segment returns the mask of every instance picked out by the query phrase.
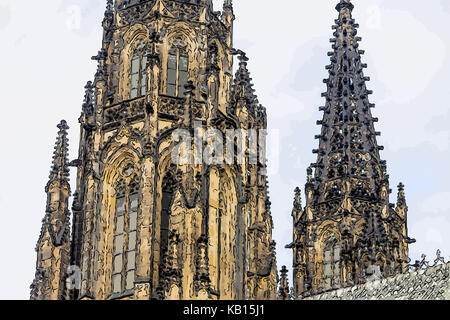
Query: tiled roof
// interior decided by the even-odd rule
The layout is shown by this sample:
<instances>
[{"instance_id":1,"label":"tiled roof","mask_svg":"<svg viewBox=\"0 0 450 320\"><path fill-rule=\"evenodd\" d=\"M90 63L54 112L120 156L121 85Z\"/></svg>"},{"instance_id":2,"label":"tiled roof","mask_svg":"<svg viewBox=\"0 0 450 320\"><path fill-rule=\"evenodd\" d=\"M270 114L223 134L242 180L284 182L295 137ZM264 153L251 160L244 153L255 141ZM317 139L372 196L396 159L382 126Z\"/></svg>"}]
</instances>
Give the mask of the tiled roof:
<instances>
[{"instance_id":1,"label":"tiled roof","mask_svg":"<svg viewBox=\"0 0 450 320\"><path fill-rule=\"evenodd\" d=\"M425 269L419 269L415 271L380 280L376 280L365 284L329 292L308 298L310 300L450 300L450 263L447 263L429 267Z\"/></svg>"}]
</instances>

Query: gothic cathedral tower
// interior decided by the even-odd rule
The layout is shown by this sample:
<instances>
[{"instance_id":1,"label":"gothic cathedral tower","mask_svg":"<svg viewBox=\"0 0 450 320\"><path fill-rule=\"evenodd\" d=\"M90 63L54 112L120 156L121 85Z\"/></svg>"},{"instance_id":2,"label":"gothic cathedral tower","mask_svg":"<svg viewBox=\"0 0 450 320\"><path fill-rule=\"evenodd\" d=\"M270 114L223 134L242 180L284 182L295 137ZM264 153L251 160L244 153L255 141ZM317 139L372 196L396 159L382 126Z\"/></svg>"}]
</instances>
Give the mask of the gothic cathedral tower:
<instances>
[{"instance_id":1,"label":"gothic cathedral tower","mask_svg":"<svg viewBox=\"0 0 450 320\"><path fill-rule=\"evenodd\" d=\"M266 110L257 102L247 65L247 58L243 52L233 49L233 10L231 0L225 0L222 13L213 11L212 0L108 0L103 24L104 32L102 48L94 59L98 61L98 69L93 82L88 82L80 120L81 126L78 158L69 163L67 159L67 125L62 121L55 152L53 168L47 188L48 206L37 248L38 256L36 277L32 286L32 299L276 299L277 275L264 152L253 158L247 144L238 141L237 151L244 150L244 161L216 162L199 161L193 156L199 152L194 146L199 142L201 147L225 134L226 130L259 131L258 150L265 149ZM73 215L72 236L70 240L68 200L70 195L68 167L77 167L76 189L73 198ZM180 152L187 162L174 162L174 151L179 144L174 134L181 129L188 137ZM232 73L233 55L239 55L240 64L234 80ZM66 269L72 272L80 281L67 280ZM213 128L216 134L206 140L202 134Z\"/></svg>"},{"instance_id":2,"label":"gothic cathedral tower","mask_svg":"<svg viewBox=\"0 0 450 320\"><path fill-rule=\"evenodd\" d=\"M326 100L325 106L319 109L324 112L323 120L317 122L321 127L321 133L315 137L319 140L319 148L313 151L317 156L317 161L307 170L306 197L306 207L302 209L300 189L296 190L293 213L294 227L294 242L287 247L293 249L294 261L294 292L296 299L364 282L370 276L388 276L403 272L408 262L408 244L414 241L408 238L406 222L407 208L404 195L404 186L400 183L397 205L390 204L389 199L390 190L386 162L381 160L379 151L384 149L378 145L376 138L379 134L373 126L379 119L373 118L370 110L375 106L367 99L372 92L366 88L366 83L370 79L364 75L363 70L367 66L360 60L364 51L359 49L357 30L358 26L352 17L353 4L348 0L341 0L336 8L339 14L334 26L333 51L328 54L331 58L331 63L327 68L330 77L325 80L327 91L323 95Z\"/></svg>"}]
</instances>

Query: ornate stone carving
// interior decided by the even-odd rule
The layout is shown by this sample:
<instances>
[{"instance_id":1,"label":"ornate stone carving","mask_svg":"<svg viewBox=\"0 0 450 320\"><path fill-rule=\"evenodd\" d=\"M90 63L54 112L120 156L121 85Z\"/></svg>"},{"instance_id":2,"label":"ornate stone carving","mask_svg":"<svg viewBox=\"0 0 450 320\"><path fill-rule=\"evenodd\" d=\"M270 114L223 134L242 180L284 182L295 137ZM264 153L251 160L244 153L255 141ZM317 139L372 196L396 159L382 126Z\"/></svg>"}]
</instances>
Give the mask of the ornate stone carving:
<instances>
[{"instance_id":1,"label":"ornate stone carving","mask_svg":"<svg viewBox=\"0 0 450 320\"><path fill-rule=\"evenodd\" d=\"M381 276L386 277L403 271L408 257L408 244L411 240L407 236L406 219L407 208L404 193L404 186L400 184L397 205L389 205L389 184L385 161L381 160L379 152L383 148L377 145L376 137L380 133L375 131L374 125L379 119L373 118L370 110L373 106L367 97L372 93L366 85L370 78L364 76L363 69L367 66L360 61L363 51L359 49L357 33L358 26L352 17L353 4L348 0L341 0L336 8L339 13L331 40L333 51L329 53L331 64L325 68L329 71L329 77L323 81L327 86L327 91L321 95L326 99L325 105L319 109L324 112L323 119L316 123L321 126L321 133L315 137L319 140L319 148L312 152L317 155L317 159L307 171L306 198L306 206L303 210L299 204L299 191L296 190L293 214L294 220L294 241L288 247L294 250L294 289L296 298L302 298L340 287L344 287L364 282ZM336 246L331 249L323 238L331 232L336 235ZM336 278L335 270L339 271Z\"/></svg>"},{"instance_id":2,"label":"ornate stone carving","mask_svg":"<svg viewBox=\"0 0 450 320\"><path fill-rule=\"evenodd\" d=\"M108 0L103 22L104 36L99 54L92 58L99 63L94 83L88 83L80 119L81 129L78 158L69 165L61 156L56 157L48 189L49 197L48 210L38 248L38 269L31 296L36 299L64 299L64 268L69 262L80 269L81 285L66 296L71 299L274 299L277 294L277 273L268 188L264 159L259 159L260 166L250 165L248 157L243 164L209 165L202 163L194 165L177 165L170 156L176 144L171 135L178 128L194 133L194 121L198 120L204 132L213 125L225 135L226 129L267 129L267 117L264 107L259 105L244 58L233 83L232 28L234 17L231 1L225 0L223 15L214 13L211 0L162 1ZM68 166L77 167L77 188L75 192L72 241L69 242L67 202L70 190L67 186ZM182 49L185 58L169 62L170 48ZM208 92L209 74L214 71L216 81ZM169 85L176 88L176 97L170 96ZM250 277L245 271L249 269L255 271ZM60 132L64 142L66 132Z\"/></svg>"}]
</instances>

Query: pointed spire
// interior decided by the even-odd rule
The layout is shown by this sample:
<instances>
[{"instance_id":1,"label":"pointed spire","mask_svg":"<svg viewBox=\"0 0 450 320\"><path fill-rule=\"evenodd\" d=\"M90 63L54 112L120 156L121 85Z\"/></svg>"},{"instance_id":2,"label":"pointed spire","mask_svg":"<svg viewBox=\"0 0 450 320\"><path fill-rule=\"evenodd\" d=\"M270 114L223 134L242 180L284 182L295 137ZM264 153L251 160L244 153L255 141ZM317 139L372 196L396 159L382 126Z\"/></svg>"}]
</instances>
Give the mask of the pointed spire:
<instances>
[{"instance_id":1,"label":"pointed spire","mask_svg":"<svg viewBox=\"0 0 450 320\"><path fill-rule=\"evenodd\" d=\"M295 192L294 205L294 210L300 210L302 209L301 196L301 191L299 187L297 187L294 192Z\"/></svg>"},{"instance_id":2,"label":"pointed spire","mask_svg":"<svg viewBox=\"0 0 450 320\"><path fill-rule=\"evenodd\" d=\"M69 128L66 121L62 120L57 127L59 130L54 153L52 167L47 185L45 190L47 195L46 213L42 222L41 232L36 246L37 256L37 261L36 276L31 287L31 299L36 300L61 300L66 296L65 285L66 276L65 271L69 263L70 257L70 213L68 209L68 202L70 194L68 159L68 146L67 131Z\"/></svg>"},{"instance_id":3,"label":"pointed spire","mask_svg":"<svg viewBox=\"0 0 450 320\"><path fill-rule=\"evenodd\" d=\"M367 89L366 84L370 79L364 76L363 69L368 67L361 62L361 55L365 52L358 49L361 38L356 36L358 26L352 17L353 4L348 0L341 0L336 8L339 12L339 17L336 21L334 36L331 40L333 51L329 53L331 64L325 68L329 70L329 78L323 81L327 86L327 91L321 95L326 99L325 106L319 109L324 112L323 119L316 123L322 127L320 135L315 136L319 141L319 148L313 151L317 156L317 162L311 166L315 168L315 181L320 183L319 187L324 188L329 185L336 190L320 190L320 196L340 197L347 193L354 192L358 196L366 198L372 197L377 193L382 179L381 174L382 163L378 151L384 149L378 145L375 137L379 135L375 130L374 125L379 119L373 118L370 110L373 106L369 101L368 96L373 92ZM343 185L326 183L337 178L347 179L351 177L361 180L349 190L345 190Z\"/></svg>"},{"instance_id":4,"label":"pointed spire","mask_svg":"<svg viewBox=\"0 0 450 320\"><path fill-rule=\"evenodd\" d=\"M404 184L400 182L400 183L398 186L397 204L397 207L404 206L406 206L405 186Z\"/></svg>"},{"instance_id":5,"label":"pointed spire","mask_svg":"<svg viewBox=\"0 0 450 320\"><path fill-rule=\"evenodd\" d=\"M64 182L69 182L68 153L68 144L67 131L69 128L66 121L62 120L57 127L59 129L58 136L56 141L54 154L53 157L52 168L50 172L49 180L49 184L53 181L58 180Z\"/></svg>"},{"instance_id":6,"label":"pointed spire","mask_svg":"<svg viewBox=\"0 0 450 320\"><path fill-rule=\"evenodd\" d=\"M245 101L248 109L252 112L257 110L259 103L253 87L252 80L250 73L247 67L249 59L246 55L246 53L240 50L235 52L238 54L239 66L235 76L232 92L232 100L235 106L239 100Z\"/></svg>"},{"instance_id":7,"label":"pointed spire","mask_svg":"<svg viewBox=\"0 0 450 320\"><path fill-rule=\"evenodd\" d=\"M341 0L339 4L336 6L336 10L339 12L344 8L348 8L351 12L354 8L354 6L351 2L351 0Z\"/></svg>"}]
</instances>

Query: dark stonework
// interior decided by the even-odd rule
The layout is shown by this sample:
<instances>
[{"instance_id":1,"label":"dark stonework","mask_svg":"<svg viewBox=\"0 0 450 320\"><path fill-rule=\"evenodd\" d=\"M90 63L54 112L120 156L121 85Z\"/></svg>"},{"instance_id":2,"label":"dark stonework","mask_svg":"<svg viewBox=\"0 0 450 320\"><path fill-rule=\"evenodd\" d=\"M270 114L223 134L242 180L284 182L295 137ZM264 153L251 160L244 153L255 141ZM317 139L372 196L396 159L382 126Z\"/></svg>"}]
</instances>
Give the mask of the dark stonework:
<instances>
[{"instance_id":1,"label":"dark stonework","mask_svg":"<svg viewBox=\"0 0 450 320\"><path fill-rule=\"evenodd\" d=\"M287 247L293 249L294 257L294 289L297 299L334 289L366 282L366 269L377 264L385 277L403 272L408 262L408 244L412 241L408 237L406 225L407 206L405 202L403 185L399 185L399 198L397 206L389 203L389 178L385 161L381 160L379 151L384 149L376 143L379 134L373 125L379 120L371 115L371 109L375 106L368 101L371 93L366 84L370 79L363 74L366 66L360 58L365 52L358 47L361 38L357 36L358 25L352 17L353 4L348 0L341 0L336 8L340 14L333 27L333 36L330 40L333 50L329 53L331 64L326 67L329 73L329 78L324 80L328 90L321 95L326 99L325 105L319 109L324 112L323 119L316 123L321 126L321 133L315 137L319 140L319 148L312 152L317 155L317 159L307 171L306 198L306 207L302 209L300 199L300 189L296 190L293 213L294 221L294 242Z\"/></svg>"}]
</instances>

